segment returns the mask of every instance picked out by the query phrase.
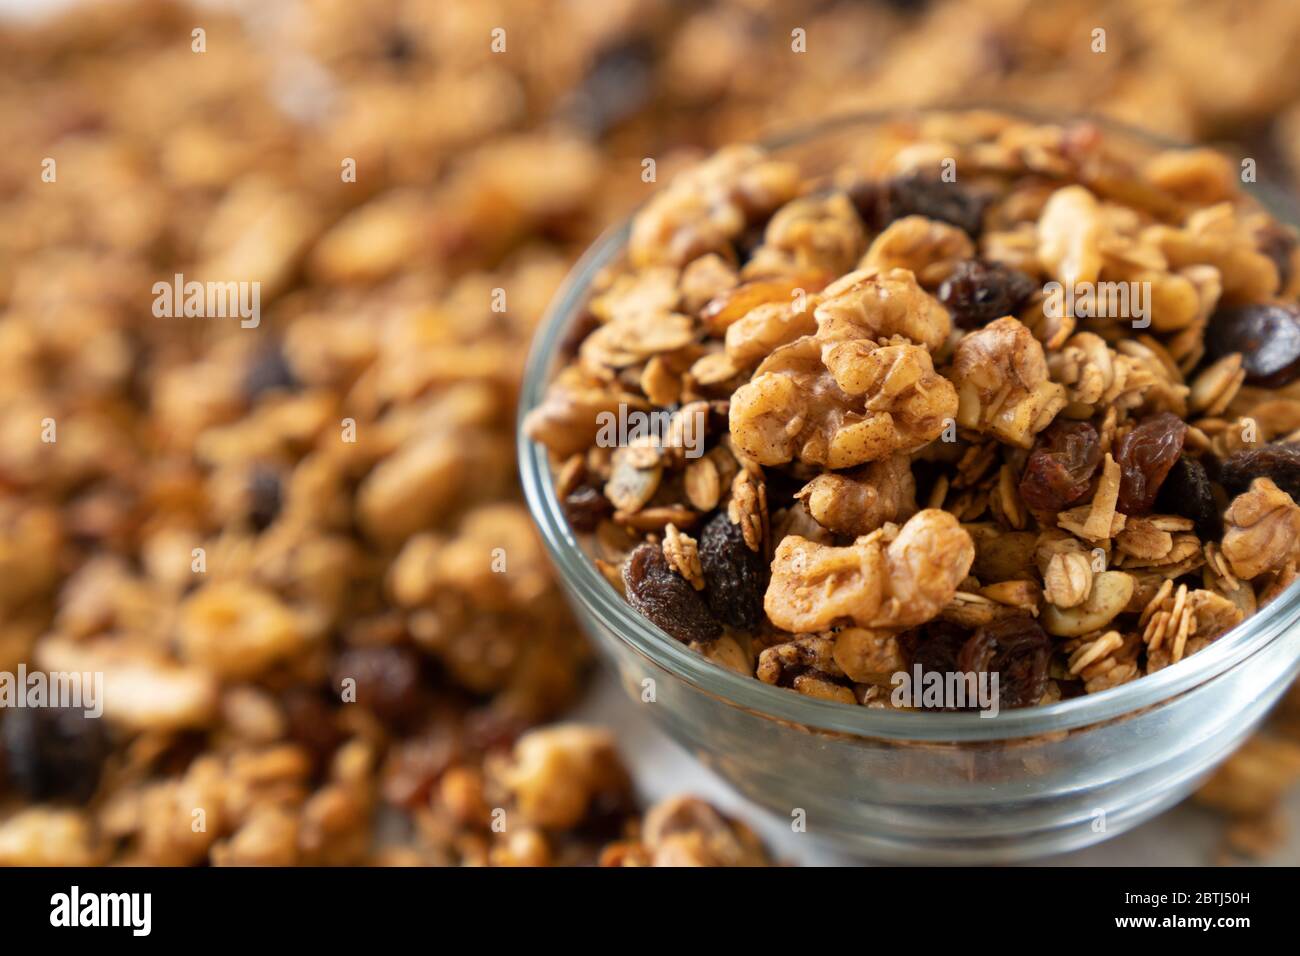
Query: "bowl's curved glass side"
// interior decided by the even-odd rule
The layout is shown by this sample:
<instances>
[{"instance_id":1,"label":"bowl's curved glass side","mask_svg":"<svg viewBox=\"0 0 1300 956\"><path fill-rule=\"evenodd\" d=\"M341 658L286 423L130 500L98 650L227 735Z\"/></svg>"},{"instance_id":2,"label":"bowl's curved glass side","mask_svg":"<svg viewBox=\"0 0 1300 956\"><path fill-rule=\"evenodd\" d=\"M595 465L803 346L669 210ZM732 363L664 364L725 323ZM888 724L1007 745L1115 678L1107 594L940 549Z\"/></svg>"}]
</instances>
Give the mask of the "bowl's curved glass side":
<instances>
[{"instance_id":1,"label":"bowl's curved glass side","mask_svg":"<svg viewBox=\"0 0 1300 956\"><path fill-rule=\"evenodd\" d=\"M1006 745L904 743L829 733L746 709L677 676L605 626L574 599L581 618L614 666L629 697L691 754L750 799L785 819L802 809L809 834L832 841L839 849L873 858L911 862L1010 862L1083 847L1123 832L1183 798L1255 728L1300 670L1300 630L1294 629L1240 666L1156 707L1078 732L1049 734Z\"/></svg>"},{"instance_id":2,"label":"bowl's curved glass side","mask_svg":"<svg viewBox=\"0 0 1300 956\"><path fill-rule=\"evenodd\" d=\"M1240 626L1184 661L1120 687L1043 707L1004 712L991 720L968 714L894 712L847 706L804 697L722 669L676 642L630 608L589 559L571 531L558 502L545 449L527 439L520 428L518 446L521 475L527 500L566 586L587 620L635 648L636 652L704 693L729 701L737 710L763 712L775 719L831 732L908 741L994 741L1080 728L1116 719L1172 699L1238 666L1279 639L1300 617L1300 581ZM520 402L520 420L540 402L554 369L561 340L585 303L586 291L597 272L620 254L630 230L630 221L606 233L577 264L546 315L529 357ZM822 149L822 133L861 135L861 128L901 120L891 113L840 118L781 141L782 151L811 150L823 164L834 150ZM1170 145L1099 120L1148 147ZM1287 202L1281 212L1288 217L1295 207Z\"/></svg>"}]
</instances>

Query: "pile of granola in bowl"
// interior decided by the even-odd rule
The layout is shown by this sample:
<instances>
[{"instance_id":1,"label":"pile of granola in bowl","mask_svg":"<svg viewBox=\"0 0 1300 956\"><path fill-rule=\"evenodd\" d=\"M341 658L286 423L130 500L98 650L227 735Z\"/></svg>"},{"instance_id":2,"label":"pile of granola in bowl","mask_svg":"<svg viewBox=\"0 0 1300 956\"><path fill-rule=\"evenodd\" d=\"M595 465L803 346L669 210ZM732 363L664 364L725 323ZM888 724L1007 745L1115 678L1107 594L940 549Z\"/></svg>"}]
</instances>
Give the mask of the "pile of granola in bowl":
<instances>
[{"instance_id":1,"label":"pile of granola in bowl","mask_svg":"<svg viewBox=\"0 0 1300 956\"><path fill-rule=\"evenodd\" d=\"M1020 741L995 758L959 746L955 763L919 777L1009 782L1027 773L1047 779L1070 770L1064 754L1028 756L1022 746L1072 748L1069 731L1176 706L1263 649L1281 655L1253 677L1274 701L1298 666L1294 639L1276 640L1294 615L1300 448L1290 442L1300 423L1292 380L1300 375L1295 234L1243 191L1238 167L1213 151L1171 148L1125 129L1084 121L1046 123L983 110L841 120L772 148L729 147L660 190L626 227L593 249L559 301L535 355L525 391L522 448L525 488L578 610L636 684L668 674L705 693L679 692L688 715L654 711L692 745L740 727L726 700L748 714L864 741ZM1173 745L1181 765L1141 800L1162 805L1212 766L1210 753ZM905 694L923 685L975 687L951 676L989 679L993 700ZM770 769L724 752L735 783L761 799ZM1134 756L1129 742L1107 741L1111 757ZM872 759L842 754L857 778ZM1118 798L1135 820L1137 786ZM918 715L912 709L982 712Z\"/></svg>"}]
</instances>

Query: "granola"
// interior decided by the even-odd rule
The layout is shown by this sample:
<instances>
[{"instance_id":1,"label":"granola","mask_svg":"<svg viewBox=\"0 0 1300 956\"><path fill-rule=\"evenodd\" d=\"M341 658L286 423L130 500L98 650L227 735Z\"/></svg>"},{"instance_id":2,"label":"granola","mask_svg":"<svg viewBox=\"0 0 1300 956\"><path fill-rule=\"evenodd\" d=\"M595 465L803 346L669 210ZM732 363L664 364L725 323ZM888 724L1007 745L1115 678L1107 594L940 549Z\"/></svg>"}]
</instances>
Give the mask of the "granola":
<instances>
[{"instance_id":1,"label":"granola","mask_svg":"<svg viewBox=\"0 0 1300 956\"><path fill-rule=\"evenodd\" d=\"M1300 75L1292 69L1300 9L1286 0L1261 0L1251 18L1214 5L1046 4L935 0L925 4L733 0L694 4L494 4L492 21L510 31L510 55L490 54L481 2L312 2L299 17L258 17L253 28L167 0L126 0L31 24L0 24L0 122L14 148L0 156L0 663L104 671L112 736L106 743L78 724L81 758L55 769L14 759L0 787L0 862L153 862L241 861L570 862L594 858L569 832L496 837L483 824L484 752L507 752L524 726L570 699L586 658L537 555L506 546L510 573L489 576L483 543L529 524L514 502L509 419L525 341L565 269L597 231L647 195L633 157L657 157L662 181L687 147L712 147L823 113L969 97L1107 114L1186 139L1238 140L1252 156L1300 159ZM724 350L652 354L638 381L578 377L551 418L552 436L583 452L594 412L647 398L646 409L733 389L774 349L816 332L812 298L837 275L757 276L722 246L683 267L676 311L696 317L715 302ZM853 250L864 268L912 270L962 324L966 242L994 262L1035 272L1042 190L1028 189L989 209L983 234L966 239L928 209L910 209L889 229L855 228L834 196L785 219L762 258L782 270L795 257L839 267ZM1188 237L1121 231L1102 244L1110 268L1149 271L1167 357L1134 339L1087 350L1107 375L1073 398L1103 408L1155 387L1178 399L1151 362L1194 368L1223 285L1246 287L1269 273L1255 250L1214 249L1217 212ZM292 658L244 632L266 654L252 678L222 678L208 666L243 669L197 630L183 661L171 639L179 605L191 596L193 547L205 548L210 577L268 596L289 610ZM944 615L989 618L998 585L1019 589L1034 577L1036 531L1007 529L999 516L1021 513L1002 481L996 493L917 464L917 505L970 510L980 593L962 590ZM596 531L611 562L669 523L706 544L691 518L725 509L739 459L722 444L686 464L689 504L666 515L655 501L613 523L600 456L573 469L564 509ZM280 303L257 330L229 337L213 323L141 320L150 282L199 265L211 272L247 268ZM1187 442L1200 457L1241 451L1246 407L1260 444L1296 437L1300 406L1288 394L1249 393L1236 413L1219 407L1236 378L1208 367L1190 404L1205 417ZM1127 187L1116 195L1208 204L1230 199L1236 169L1207 152L1167 155L1146 168L1159 193ZM724 515L702 560L706 579L741 581L723 603L741 621L763 587ZM1292 572L1238 585L1213 533L1204 540L1203 584L1250 615ZM772 494L769 542L793 533L829 546L874 530L877 516L833 532ZM1022 300L1013 282L998 299L1052 350L1077 331ZM419 822L402 845L363 850L371 805ZM1051 175L1065 164L1056 137L1028 130L1009 143L1024 163ZM289 741L313 755L308 784L289 760L252 786L253 753ZM1290 295L1300 282L1289 237L1263 227L1257 239ZM750 674L762 649L725 634L700 652ZM355 676L360 663L372 677L363 707L341 707L330 675ZM71 790L103 777L88 808L28 784L67 775ZM832 526L847 519L810 472L795 478ZM1153 600L1167 576L1135 567L1135 602ZM691 847L734 846L693 813ZM47 732L13 722L10 748L23 755ZM345 416L357 420L357 444L321 451ZM732 195L682 234L725 227ZM1100 23L1125 50L1098 57L1087 40ZM902 525L916 509L904 492L899 511L879 498L879 520ZM1218 788L1240 802L1260 787L1249 771ZM1164 266L1198 245L1220 265ZM790 54L790 24L807 27L812 56ZM435 699L405 694L414 673L437 681ZM357 710L401 715L381 733ZM208 28L207 52L189 51L195 22ZM58 186L39 179L45 156L58 159ZM58 442L42 443L36 422L56 418ZM1073 589L1053 604L1086 598L1077 559ZM209 808L208 836L191 829L196 806ZM486 307L495 288L510 292L505 314ZM355 161L356 182L339 183L342 158ZM753 250L763 231L746 229L736 246ZM217 780L237 785L225 814ZM417 441L431 422L446 443ZM469 514L506 498L513 509Z\"/></svg>"},{"instance_id":2,"label":"granola","mask_svg":"<svg viewBox=\"0 0 1300 956\"><path fill-rule=\"evenodd\" d=\"M1300 371L1285 342L1300 329L1300 310L1273 258L1278 243L1293 257L1296 239L1243 195L1214 153L1170 149L1140 160L1091 124L1042 125L988 114L926 118L885 127L840 168L791 183L789 160L752 149L726 151L678 180L633 220L630 255L600 280L589 340L626 339L596 304L654 285L657 310L642 311L635 339L727 358L726 373L695 384L713 405L727 406L727 427L710 429L699 465L661 453L653 462L653 488L638 495L710 527L728 522L763 561L764 588L730 593L723 618L711 596L718 583L694 571L694 540L670 524L662 550L675 574L648 573L658 552L635 550L623 578L629 602L701 652L725 637L753 650L751 674L765 682L831 701L879 706L890 676L929 654L928 643L969 634L958 666L1004 669L1004 695L1020 707L1108 689L1177 663L1209 644L1282 591L1300 564L1300 457L1283 444L1298 425L1288 385ZM574 374L596 374L582 351L524 427L558 456L600 453L551 438L551 405L564 399ZM604 399L626 387L637 409L658 410L629 345ZM1013 263L992 256L1010 224L1026 227L1026 246ZM717 275L717 296L687 295L680 275ZM639 536L627 501L611 497L612 522ZM711 210L707 217L665 224L669 210ZM736 475L729 493L715 475L723 461ZM617 473L633 448L614 448L609 456ZM1267 475L1237 459L1258 452ZM758 182L781 184L744 203ZM754 604L737 614L736 597Z\"/></svg>"}]
</instances>

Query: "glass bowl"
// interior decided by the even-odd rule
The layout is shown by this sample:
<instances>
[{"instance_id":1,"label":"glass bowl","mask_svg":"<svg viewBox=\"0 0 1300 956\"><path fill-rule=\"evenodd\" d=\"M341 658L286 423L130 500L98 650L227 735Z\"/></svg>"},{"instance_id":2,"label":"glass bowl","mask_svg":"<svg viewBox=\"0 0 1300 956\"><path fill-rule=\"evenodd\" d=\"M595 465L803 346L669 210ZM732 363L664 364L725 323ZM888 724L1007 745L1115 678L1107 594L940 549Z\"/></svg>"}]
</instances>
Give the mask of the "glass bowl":
<instances>
[{"instance_id":1,"label":"glass bowl","mask_svg":"<svg viewBox=\"0 0 1300 956\"><path fill-rule=\"evenodd\" d=\"M568 524L557 501L546 450L518 433L523 491L580 622L616 670L625 689L672 738L751 800L848 852L885 861L916 863L1006 863L1079 848L1123 832L1181 800L1251 733L1300 671L1300 589L1295 586L1207 648L1155 674L1104 692L987 718L975 714L878 710L818 700L733 673L688 650L634 611L598 571ZM576 265L553 303L532 347L522 390L520 418L541 401L566 333L581 311L596 273L621 255L631 226L626 221L600 238ZM896 126L939 115L932 111L919 114L873 114L839 118L765 144L778 156L795 159L806 172L826 171L865 137L888 136ZM1251 191L1276 217L1296 222L1294 207L1282 192L1258 185ZM1176 145L1107 121L1093 121L1147 152Z\"/></svg>"}]
</instances>

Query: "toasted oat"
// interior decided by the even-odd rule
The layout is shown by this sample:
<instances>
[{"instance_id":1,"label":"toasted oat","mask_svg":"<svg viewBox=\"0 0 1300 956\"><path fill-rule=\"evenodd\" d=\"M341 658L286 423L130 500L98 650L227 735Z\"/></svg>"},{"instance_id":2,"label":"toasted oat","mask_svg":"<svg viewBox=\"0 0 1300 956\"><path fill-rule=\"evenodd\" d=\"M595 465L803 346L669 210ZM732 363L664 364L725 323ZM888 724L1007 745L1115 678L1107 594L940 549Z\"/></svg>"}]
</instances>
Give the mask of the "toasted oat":
<instances>
[{"instance_id":1,"label":"toasted oat","mask_svg":"<svg viewBox=\"0 0 1300 956\"><path fill-rule=\"evenodd\" d=\"M740 526L747 546L753 551L762 553L769 538L769 517L767 509L766 488L762 480L746 469L741 469L732 482L728 513L732 523Z\"/></svg>"},{"instance_id":2,"label":"toasted oat","mask_svg":"<svg viewBox=\"0 0 1300 956\"><path fill-rule=\"evenodd\" d=\"M1087 599L1091 591L1093 578L1091 555L1081 552L1051 554L1044 575L1043 599L1063 609L1075 607Z\"/></svg>"}]
</instances>

